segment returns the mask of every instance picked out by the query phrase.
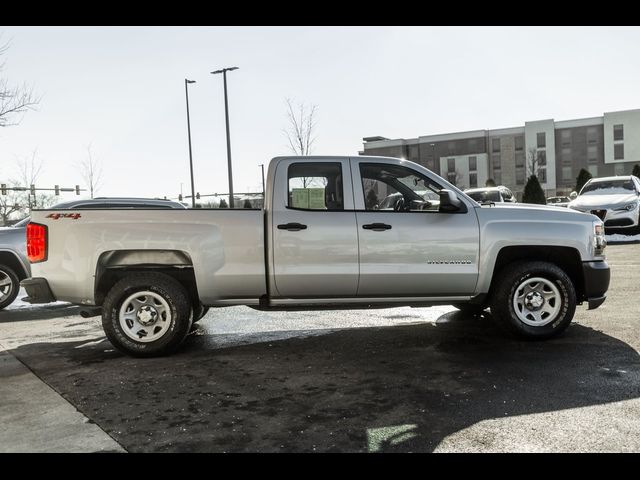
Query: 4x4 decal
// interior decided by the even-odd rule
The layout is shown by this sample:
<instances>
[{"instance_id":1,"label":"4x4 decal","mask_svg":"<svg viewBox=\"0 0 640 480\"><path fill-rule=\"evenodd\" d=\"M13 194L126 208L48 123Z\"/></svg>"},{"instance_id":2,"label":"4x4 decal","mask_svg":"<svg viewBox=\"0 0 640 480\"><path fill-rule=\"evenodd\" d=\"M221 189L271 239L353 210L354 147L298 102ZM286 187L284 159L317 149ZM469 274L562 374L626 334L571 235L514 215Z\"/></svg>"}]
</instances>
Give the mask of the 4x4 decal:
<instances>
[{"instance_id":1,"label":"4x4 decal","mask_svg":"<svg viewBox=\"0 0 640 480\"><path fill-rule=\"evenodd\" d=\"M81 214L77 213L54 213L47 215L46 219L47 218L50 218L56 220L60 219L61 218L71 218L75 220L81 217Z\"/></svg>"}]
</instances>

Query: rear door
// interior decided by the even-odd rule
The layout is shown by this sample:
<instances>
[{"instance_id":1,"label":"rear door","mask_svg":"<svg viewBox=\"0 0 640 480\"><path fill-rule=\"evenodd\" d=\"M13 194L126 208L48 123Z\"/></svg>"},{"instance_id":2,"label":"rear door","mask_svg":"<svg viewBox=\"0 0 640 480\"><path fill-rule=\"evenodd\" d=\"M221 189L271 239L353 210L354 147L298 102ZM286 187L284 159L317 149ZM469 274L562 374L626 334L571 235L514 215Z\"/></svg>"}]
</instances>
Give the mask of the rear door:
<instances>
[{"instance_id":1,"label":"rear door","mask_svg":"<svg viewBox=\"0 0 640 480\"><path fill-rule=\"evenodd\" d=\"M341 297L355 296L358 282L358 242L349 159L286 159L279 162L275 172L271 224L273 244L273 270L277 296L288 298Z\"/></svg>"},{"instance_id":2,"label":"rear door","mask_svg":"<svg viewBox=\"0 0 640 480\"><path fill-rule=\"evenodd\" d=\"M479 225L475 210L469 202L465 212L447 213L440 210L439 201L434 200L434 194L443 187L437 183L438 177L431 178L426 172L421 172L406 162L377 159L355 159L351 159L359 241L360 269L358 296L436 296L469 295L474 293L478 275L479 247Z\"/></svg>"}]
</instances>

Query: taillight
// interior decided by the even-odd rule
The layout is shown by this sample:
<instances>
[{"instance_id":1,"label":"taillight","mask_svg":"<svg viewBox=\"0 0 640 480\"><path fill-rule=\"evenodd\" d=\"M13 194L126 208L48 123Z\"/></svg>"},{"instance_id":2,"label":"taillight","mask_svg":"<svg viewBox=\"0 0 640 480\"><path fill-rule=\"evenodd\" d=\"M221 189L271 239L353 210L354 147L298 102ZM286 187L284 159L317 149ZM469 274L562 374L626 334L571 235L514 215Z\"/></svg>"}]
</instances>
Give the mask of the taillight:
<instances>
[{"instance_id":1,"label":"taillight","mask_svg":"<svg viewBox=\"0 0 640 480\"><path fill-rule=\"evenodd\" d=\"M47 226L35 223L28 223L26 230L27 255L30 262L35 263L42 262L47 260L48 238Z\"/></svg>"}]
</instances>

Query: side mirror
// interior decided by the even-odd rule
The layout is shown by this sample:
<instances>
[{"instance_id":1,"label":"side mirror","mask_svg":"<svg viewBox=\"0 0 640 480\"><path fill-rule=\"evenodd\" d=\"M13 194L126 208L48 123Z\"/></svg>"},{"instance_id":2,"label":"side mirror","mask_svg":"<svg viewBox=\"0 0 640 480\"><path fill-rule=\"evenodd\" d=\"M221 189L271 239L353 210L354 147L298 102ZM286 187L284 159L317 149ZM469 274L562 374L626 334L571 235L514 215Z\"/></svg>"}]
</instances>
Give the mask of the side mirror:
<instances>
[{"instance_id":1,"label":"side mirror","mask_svg":"<svg viewBox=\"0 0 640 480\"><path fill-rule=\"evenodd\" d=\"M440 203L439 210L443 212L466 212L465 204L461 201L453 191L447 189L443 189L439 191Z\"/></svg>"}]
</instances>

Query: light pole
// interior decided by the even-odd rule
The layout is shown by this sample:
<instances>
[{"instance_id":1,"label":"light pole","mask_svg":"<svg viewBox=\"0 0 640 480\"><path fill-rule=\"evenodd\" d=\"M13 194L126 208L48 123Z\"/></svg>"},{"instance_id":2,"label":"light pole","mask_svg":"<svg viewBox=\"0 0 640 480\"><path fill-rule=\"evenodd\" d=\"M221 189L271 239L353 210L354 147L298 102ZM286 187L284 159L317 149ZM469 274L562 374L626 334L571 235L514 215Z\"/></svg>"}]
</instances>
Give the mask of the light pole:
<instances>
[{"instance_id":1,"label":"light pole","mask_svg":"<svg viewBox=\"0 0 640 480\"><path fill-rule=\"evenodd\" d=\"M189 107L188 88L188 84L197 83L192 80L185 79L186 110L187 114L188 135L189 153L190 168L191 188L192 208L195 208L195 198L194 177L193 173L192 150L191 142L190 123Z\"/></svg>"},{"instance_id":2,"label":"light pole","mask_svg":"<svg viewBox=\"0 0 640 480\"><path fill-rule=\"evenodd\" d=\"M230 67L210 72L212 74L216 74L223 73L224 91L225 109L226 131L227 148L228 166L229 188L229 208L233 209L234 207L233 189L232 168L231 156L230 139L229 126L228 103L227 91L226 72L238 69L238 67Z\"/></svg>"},{"instance_id":3,"label":"light pole","mask_svg":"<svg viewBox=\"0 0 640 480\"><path fill-rule=\"evenodd\" d=\"M265 185L264 168L264 164L260 164L261 169L262 173L262 181L263 195L263 199L265 195Z\"/></svg>"},{"instance_id":4,"label":"light pole","mask_svg":"<svg viewBox=\"0 0 640 480\"><path fill-rule=\"evenodd\" d=\"M436 168L435 149L435 144L433 143L430 144L432 151L432 152L433 172L439 172L439 167L437 170Z\"/></svg>"}]
</instances>

